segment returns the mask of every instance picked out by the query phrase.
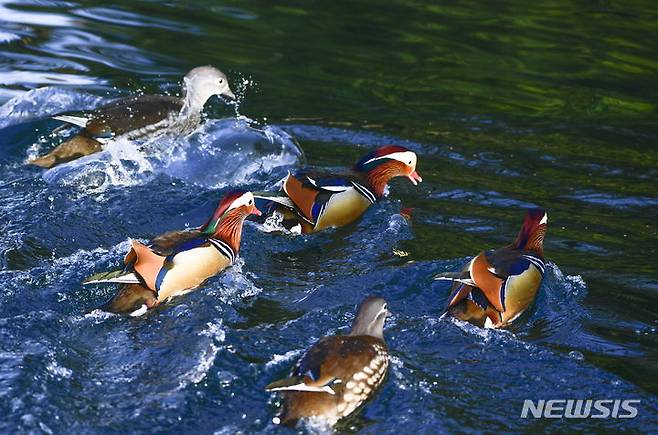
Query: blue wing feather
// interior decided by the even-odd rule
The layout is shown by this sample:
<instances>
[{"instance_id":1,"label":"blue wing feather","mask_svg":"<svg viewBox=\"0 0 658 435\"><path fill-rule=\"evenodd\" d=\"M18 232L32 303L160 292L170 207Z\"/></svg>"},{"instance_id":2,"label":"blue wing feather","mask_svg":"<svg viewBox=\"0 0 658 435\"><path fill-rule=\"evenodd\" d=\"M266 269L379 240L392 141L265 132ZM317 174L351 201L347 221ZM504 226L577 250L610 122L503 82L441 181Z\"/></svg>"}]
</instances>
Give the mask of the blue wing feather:
<instances>
[{"instance_id":1,"label":"blue wing feather","mask_svg":"<svg viewBox=\"0 0 658 435\"><path fill-rule=\"evenodd\" d=\"M471 292L469 294L469 298L477 305L483 310L486 310L489 305L489 304L483 292L478 288L473 288Z\"/></svg>"},{"instance_id":2,"label":"blue wing feather","mask_svg":"<svg viewBox=\"0 0 658 435\"><path fill-rule=\"evenodd\" d=\"M174 247L171 253L167 256L168 262L176 255L182 252L197 248L205 245L209 243L206 237L193 238L195 239L188 240Z\"/></svg>"}]
</instances>

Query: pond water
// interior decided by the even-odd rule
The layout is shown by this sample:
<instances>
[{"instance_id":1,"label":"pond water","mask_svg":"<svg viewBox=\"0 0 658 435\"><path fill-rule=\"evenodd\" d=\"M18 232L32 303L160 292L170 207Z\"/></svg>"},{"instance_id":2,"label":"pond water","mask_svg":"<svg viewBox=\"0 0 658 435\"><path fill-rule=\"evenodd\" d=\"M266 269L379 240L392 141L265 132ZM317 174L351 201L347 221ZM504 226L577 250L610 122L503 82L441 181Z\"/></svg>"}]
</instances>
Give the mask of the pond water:
<instances>
[{"instance_id":1,"label":"pond water","mask_svg":"<svg viewBox=\"0 0 658 435\"><path fill-rule=\"evenodd\" d=\"M393 358L387 381L365 409L337 429L368 433L574 430L658 431L658 261L658 124L656 115L658 68L658 10L654 2L489 2L327 2L113 1L111 6L89 1L0 1L0 416L0 432L120 432L251 433L283 430L271 424L279 398L264 391L264 385L286 374L305 348L324 335L347 332L357 304L368 294L384 295L395 314L384 331ZM247 223L239 263L201 288L137 319L94 311L115 292L111 286L81 287L84 277L119 265L129 237L149 238L165 231L203 223L228 188L271 189L289 170L303 166L347 167L372 148L392 142L416 151L424 182L415 188L406 180L393 181L388 198L372 207L357 224L311 236L289 237L266 233ZM149 156L136 152L134 144L117 142L100 154L47 171L23 163L53 145L49 132L60 124L46 117L60 111L89 108L129 92L177 93L182 75L193 66L213 64L226 72L239 97L236 106L213 100L207 107L208 122L187 139L161 139ZM504 245L516 236L526 207L543 206L551 213L545 250L549 266L534 309L508 331L482 330L441 318L449 284L432 280L433 274L456 270L480 250ZM636 419L556 420L519 418L524 399L640 399ZM400 216L402 208L413 208L410 221Z\"/></svg>"}]
</instances>

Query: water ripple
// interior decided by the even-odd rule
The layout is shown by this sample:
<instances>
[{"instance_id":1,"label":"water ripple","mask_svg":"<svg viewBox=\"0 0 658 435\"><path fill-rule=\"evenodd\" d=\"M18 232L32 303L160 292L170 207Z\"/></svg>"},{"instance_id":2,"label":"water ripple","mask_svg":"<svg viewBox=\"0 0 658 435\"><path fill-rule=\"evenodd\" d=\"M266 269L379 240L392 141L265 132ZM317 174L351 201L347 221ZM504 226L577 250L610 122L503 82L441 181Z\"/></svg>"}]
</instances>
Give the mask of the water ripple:
<instances>
[{"instance_id":1,"label":"water ripple","mask_svg":"<svg viewBox=\"0 0 658 435\"><path fill-rule=\"evenodd\" d=\"M195 34L200 34L202 30L198 27L184 23L151 17L113 8L101 7L92 7L94 8L76 9L71 12L75 15L97 21L124 26L133 27L156 28Z\"/></svg>"},{"instance_id":2,"label":"water ripple","mask_svg":"<svg viewBox=\"0 0 658 435\"><path fill-rule=\"evenodd\" d=\"M34 47L39 51L47 54L56 53L60 56L81 59L94 62L125 71L139 72L145 74L152 74L173 73L175 69L162 66L167 64L169 59L153 53L146 53L131 45L108 40L100 36L85 30L70 28L58 28L53 31L50 39Z\"/></svg>"},{"instance_id":3,"label":"water ripple","mask_svg":"<svg viewBox=\"0 0 658 435\"><path fill-rule=\"evenodd\" d=\"M598 192L590 190L583 190L566 197L587 203L622 209L634 208L651 207L658 206L658 198L650 197L626 197L602 192Z\"/></svg>"}]
</instances>

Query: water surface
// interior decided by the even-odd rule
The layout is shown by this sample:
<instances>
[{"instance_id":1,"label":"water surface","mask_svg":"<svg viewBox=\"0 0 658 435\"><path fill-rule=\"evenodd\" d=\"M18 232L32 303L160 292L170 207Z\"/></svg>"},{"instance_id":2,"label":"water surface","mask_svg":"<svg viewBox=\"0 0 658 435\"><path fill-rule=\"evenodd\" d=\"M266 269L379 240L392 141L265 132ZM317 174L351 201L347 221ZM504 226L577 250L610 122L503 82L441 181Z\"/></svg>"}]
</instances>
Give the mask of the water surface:
<instances>
[{"instance_id":1,"label":"water surface","mask_svg":"<svg viewBox=\"0 0 658 435\"><path fill-rule=\"evenodd\" d=\"M657 432L658 225L657 70L658 9L653 2L540 2L463 2L439 6L429 2L332 2L314 6L303 2L117 1L105 6L91 1L1 1L0 8L0 294L0 429L4 432L177 432L222 433L271 431L278 398L263 391L265 384L284 375L306 347L324 335L347 332L356 305L367 293L385 296L395 314L385 331L393 359L386 384L371 403L340 429L376 433L404 430L429 432L597 429ZM396 179L388 198L370 209L356 225L308 237L280 237L247 224L239 263L200 289L136 320L93 311L114 293L110 286L81 287L84 277L119 264L129 237L150 237L165 231L203 223L227 188L271 188L287 171L301 166L348 167L372 147L390 143L407 146L419 154L420 187ZM91 108L111 98L135 92L176 93L183 73L201 64L213 64L227 72L240 97L236 107L213 100L207 107L208 122L190 137L161 139L149 157L136 152L133 143L115 143L106 152L45 172L23 162L53 145L49 132L59 124L46 116L65 110ZM432 274L455 270L480 250L508 243L517 233L526 206L547 207L551 219L545 249L549 265L535 308L509 331L485 331L440 318L448 293L448 284L432 281ZM588 399L641 399L638 418L631 420L526 420L519 418L523 399ZM402 208L413 208L410 221L400 216Z\"/></svg>"}]
</instances>

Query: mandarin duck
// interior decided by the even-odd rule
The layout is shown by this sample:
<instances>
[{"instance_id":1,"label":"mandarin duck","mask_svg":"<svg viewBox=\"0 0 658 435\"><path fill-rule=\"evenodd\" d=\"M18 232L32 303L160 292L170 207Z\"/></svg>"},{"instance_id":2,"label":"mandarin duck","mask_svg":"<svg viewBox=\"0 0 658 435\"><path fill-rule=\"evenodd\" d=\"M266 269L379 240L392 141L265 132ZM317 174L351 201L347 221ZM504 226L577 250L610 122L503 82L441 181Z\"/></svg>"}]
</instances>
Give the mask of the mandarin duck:
<instances>
[{"instance_id":1,"label":"mandarin duck","mask_svg":"<svg viewBox=\"0 0 658 435\"><path fill-rule=\"evenodd\" d=\"M171 297L186 293L199 286L208 279L234 263L239 251L244 219L250 214L261 214L255 205L253 193L240 190L235 190L226 194L207 223L201 227L196 229L168 232L153 239L146 245L131 239L131 248L124 259L124 270L98 274L88 279L84 284L111 283L123 284L116 295L101 308L106 311L117 313L130 313L135 316L140 315Z\"/></svg>"},{"instance_id":2,"label":"mandarin duck","mask_svg":"<svg viewBox=\"0 0 658 435\"><path fill-rule=\"evenodd\" d=\"M375 393L384 380L389 363L388 351L383 335L384 320L390 315L384 298L370 296L361 303L349 335L324 337L314 344L295 365L289 377L269 384L265 389L270 392L283 391L283 404L279 414L273 419L273 423L290 426L295 426L300 419L319 419L331 425L350 415Z\"/></svg>"},{"instance_id":3,"label":"mandarin duck","mask_svg":"<svg viewBox=\"0 0 658 435\"><path fill-rule=\"evenodd\" d=\"M49 168L102 150L104 144L111 140L123 138L131 140L157 136L165 132L173 132L185 135L195 129L201 122L201 113L207 100L214 95L235 99L224 73L211 66L203 66L192 69L183 79L182 98L162 95L144 95L121 98L90 111L74 113L65 113L56 115L51 118L67 123L55 130L71 125L82 127L81 131L45 155L32 160L27 163L42 167Z\"/></svg>"},{"instance_id":4,"label":"mandarin duck","mask_svg":"<svg viewBox=\"0 0 658 435\"><path fill-rule=\"evenodd\" d=\"M548 218L547 213L541 209L530 209L527 213L522 227L515 241L508 246L482 252L472 259L459 274L439 274L434 279L454 281L452 287L447 309L447 314L464 321L483 327L499 328L507 326L521 315L533 303L541 283L545 270L543 243L547 228Z\"/></svg>"},{"instance_id":5,"label":"mandarin duck","mask_svg":"<svg viewBox=\"0 0 658 435\"><path fill-rule=\"evenodd\" d=\"M324 174L307 171L300 172L295 174L289 173L282 183L282 191L278 193L260 192L254 193L257 199L267 201L263 207L267 209L266 214L278 213L282 218L284 227L294 232L303 233L312 233L328 228L346 225L358 219L371 205L384 196L389 181L395 177L407 177L415 186L423 180L416 171L417 156L414 152L400 146L388 145L376 149L357 162L350 173L342 174Z\"/></svg>"}]
</instances>

